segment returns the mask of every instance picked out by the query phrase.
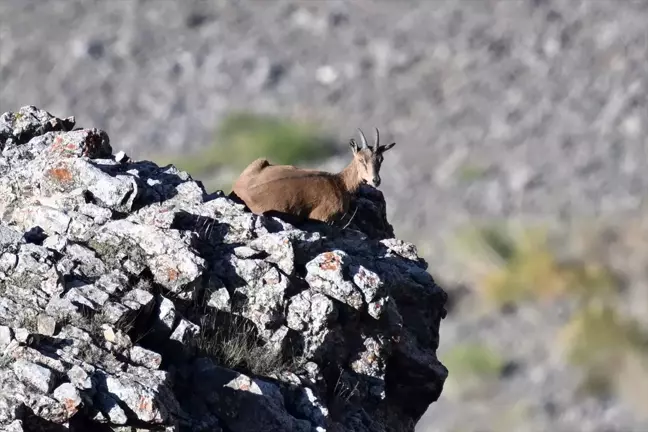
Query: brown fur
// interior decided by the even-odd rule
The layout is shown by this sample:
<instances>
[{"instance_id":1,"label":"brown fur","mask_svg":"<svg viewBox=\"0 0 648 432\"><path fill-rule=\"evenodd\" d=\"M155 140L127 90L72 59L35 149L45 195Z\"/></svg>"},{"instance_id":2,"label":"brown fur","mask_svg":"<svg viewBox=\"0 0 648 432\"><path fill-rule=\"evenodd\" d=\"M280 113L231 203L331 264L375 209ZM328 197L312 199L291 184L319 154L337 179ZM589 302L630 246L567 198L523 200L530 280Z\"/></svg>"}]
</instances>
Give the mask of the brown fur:
<instances>
[{"instance_id":1,"label":"brown fur","mask_svg":"<svg viewBox=\"0 0 648 432\"><path fill-rule=\"evenodd\" d=\"M374 149L368 145L361 131L361 136L365 148L359 149L354 140L350 143L354 157L348 166L338 174L314 170L302 169L287 165L272 165L267 159L261 158L254 161L243 171L233 186L233 193L237 196L256 214L263 214L275 212L290 215L301 221L311 219L329 223L337 222L348 213L351 201L363 181L378 187L380 183L379 171L382 160L382 153L395 145L379 146L378 139L378 131Z\"/></svg>"}]
</instances>

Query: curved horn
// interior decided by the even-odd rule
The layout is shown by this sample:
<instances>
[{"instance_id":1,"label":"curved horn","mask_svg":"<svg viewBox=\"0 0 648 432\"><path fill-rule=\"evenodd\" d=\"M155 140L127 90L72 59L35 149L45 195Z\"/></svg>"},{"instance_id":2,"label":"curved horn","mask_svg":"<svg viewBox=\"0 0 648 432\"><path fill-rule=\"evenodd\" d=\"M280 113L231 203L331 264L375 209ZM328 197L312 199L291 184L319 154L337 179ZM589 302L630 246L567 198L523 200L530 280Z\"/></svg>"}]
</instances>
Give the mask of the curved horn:
<instances>
[{"instance_id":1,"label":"curved horn","mask_svg":"<svg viewBox=\"0 0 648 432\"><path fill-rule=\"evenodd\" d=\"M365 147L370 148L370 147L367 142L366 138L364 134L360 128L358 128L359 133L361 138L361 142L364 148Z\"/></svg>"},{"instance_id":2,"label":"curved horn","mask_svg":"<svg viewBox=\"0 0 648 432\"><path fill-rule=\"evenodd\" d=\"M378 128L375 128L375 148L379 148L379 143L380 137Z\"/></svg>"}]
</instances>

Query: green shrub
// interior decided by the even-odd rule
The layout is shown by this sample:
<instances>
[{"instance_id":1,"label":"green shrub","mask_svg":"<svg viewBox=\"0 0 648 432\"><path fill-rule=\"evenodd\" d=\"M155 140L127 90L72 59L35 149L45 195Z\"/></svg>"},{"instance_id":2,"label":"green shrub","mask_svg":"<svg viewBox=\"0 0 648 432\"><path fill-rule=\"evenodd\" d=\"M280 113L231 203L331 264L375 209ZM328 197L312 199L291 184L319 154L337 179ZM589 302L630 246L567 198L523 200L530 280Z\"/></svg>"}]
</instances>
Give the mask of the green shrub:
<instances>
[{"instance_id":1,"label":"green shrub","mask_svg":"<svg viewBox=\"0 0 648 432\"><path fill-rule=\"evenodd\" d=\"M459 233L456 244L464 255L472 274L473 284L489 303L499 307L530 299L551 299L566 293L574 294L582 297L603 296L613 293L616 288L616 282L612 275L605 267L593 262L565 262L558 259L549 245L549 237L547 229L537 228L494 226L474 227Z\"/></svg>"},{"instance_id":2,"label":"green shrub","mask_svg":"<svg viewBox=\"0 0 648 432\"><path fill-rule=\"evenodd\" d=\"M589 393L600 394L615 393L622 382L624 368L624 364L629 361L645 362L648 358L648 338L635 321L622 318L614 305L592 302L583 307L571 317L570 321L563 329L560 336L568 362L582 370L584 377L582 389ZM644 372L644 381L648 376L648 368Z\"/></svg>"},{"instance_id":3,"label":"green shrub","mask_svg":"<svg viewBox=\"0 0 648 432\"><path fill-rule=\"evenodd\" d=\"M465 395L473 393L478 391L487 384L498 380L504 370L506 363L500 354L494 350L484 345L476 343L467 343L453 346L445 355L441 356L441 361L448 369L448 377L447 381L449 394Z\"/></svg>"},{"instance_id":4,"label":"green shrub","mask_svg":"<svg viewBox=\"0 0 648 432\"><path fill-rule=\"evenodd\" d=\"M464 344L455 346L444 356L443 363L447 365L450 374L457 376L466 376L473 375L483 377L498 377L504 368L505 362L498 353L484 345L478 344Z\"/></svg>"},{"instance_id":5,"label":"green shrub","mask_svg":"<svg viewBox=\"0 0 648 432\"><path fill-rule=\"evenodd\" d=\"M485 166L472 164L465 164L460 167L457 171L457 177L461 183L472 183L479 180L483 178L488 174L489 168Z\"/></svg>"},{"instance_id":6,"label":"green shrub","mask_svg":"<svg viewBox=\"0 0 648 432\"><path fill-rule=\"evenodd\" d=\"M247 113L234 113L225 118L217 132L213 143L193 154L176 157L168 161L193 176L199 176L210 172L221 166L228 166L239 171L258 157L266 157L274 164L294 164L322 159L335 153L335 148L331 139L325 136L315 126L270 116Z\"/></svg>"}]
</instances>

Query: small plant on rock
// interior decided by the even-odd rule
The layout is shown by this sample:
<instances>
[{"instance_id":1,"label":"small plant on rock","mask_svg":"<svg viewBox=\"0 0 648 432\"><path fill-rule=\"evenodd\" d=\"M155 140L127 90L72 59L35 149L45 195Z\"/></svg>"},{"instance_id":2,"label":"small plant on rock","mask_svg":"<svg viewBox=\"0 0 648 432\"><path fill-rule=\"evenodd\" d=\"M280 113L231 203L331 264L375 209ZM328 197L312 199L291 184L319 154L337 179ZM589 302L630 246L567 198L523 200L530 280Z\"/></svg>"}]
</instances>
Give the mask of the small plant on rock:
<instances>
[{"instance_id":1,"label":"small plant on rock","mask_svg":"<svg viewBox=\"0 0 648 432\"><path fill-rule=\"evenodd\" d=\"M450 394L462 396L466 396L477 393L488 385L498 380L504 371L506 363L502 356L496 351L489 347L478 343L465 343L453 347L441 358L442 362L448 369L448 376L447 385Z\"/></svg>"},{"instance_id":2,"label":"small plant on rock","mask_svg":"<svg viewBox=\"0 0 648 432\"><path fill-rule=\"evenodd\" d=\"M193 343L200 354L213 358L219 365L246 373L250 373L255 375L266 376L286 370L289 366L288 362L284 361L282 354L263 343L257 336L256 327L250 322L242 318L233 315L223 319L218 319L214 316L209 316L201 327L201 332Z\"/></svg>"}]
</instances>

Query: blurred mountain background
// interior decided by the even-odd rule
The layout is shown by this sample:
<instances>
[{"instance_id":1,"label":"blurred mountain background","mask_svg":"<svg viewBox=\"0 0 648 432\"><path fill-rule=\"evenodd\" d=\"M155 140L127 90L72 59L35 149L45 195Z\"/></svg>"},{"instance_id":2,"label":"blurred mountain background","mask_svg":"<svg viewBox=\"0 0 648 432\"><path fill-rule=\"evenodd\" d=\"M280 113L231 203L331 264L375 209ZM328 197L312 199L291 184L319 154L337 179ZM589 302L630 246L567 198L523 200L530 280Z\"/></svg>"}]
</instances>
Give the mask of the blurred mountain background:
<instances>
[{"instance_id":1,"label":"blurred mountain background","mask_svg":"<svg viewBox=\"0 0 648 432\"><path fill-rule=\"evenodd\" d=\"M254 158L267 155L273 162L340 170L350 159L348 141L360 126L369 136L378 126L383 143L398 142L385 158L381 174L390 216L398 237L414 242L430 264L430 272L450 294L450 312L442 328L439 353L450 374L445 391L420 422L418 431L478 432L491 431L648 431L648 220L644 202L648 191L648 66L648 1L623 0L410 0L406 1L232 0L0 0L0 112L32 104L62 117L75 114L78 124L106 129L115 150L184 168L210 188L228 191L233 177Z\"/></svg>"}]
</instances>

